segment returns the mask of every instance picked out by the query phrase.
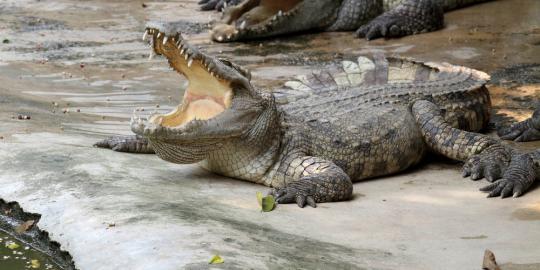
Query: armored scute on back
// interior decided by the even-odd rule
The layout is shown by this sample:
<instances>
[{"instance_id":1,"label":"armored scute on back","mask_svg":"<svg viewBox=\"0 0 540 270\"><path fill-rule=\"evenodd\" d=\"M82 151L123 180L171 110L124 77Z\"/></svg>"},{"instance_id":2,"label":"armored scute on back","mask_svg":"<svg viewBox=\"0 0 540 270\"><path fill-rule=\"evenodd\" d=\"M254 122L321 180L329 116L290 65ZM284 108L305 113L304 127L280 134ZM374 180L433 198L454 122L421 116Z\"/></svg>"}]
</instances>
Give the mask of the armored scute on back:
<instances>
[{"instance_id":1,"label":"armored scute on back","mask_svg":"<svg viewBox=\"0 0 540 270\"><path fill-rule=\"evenodd\" d=\"M209 170L222 175L262 184L276 188L272 191L280 203L296 202L301 207L322 202L347 200L351 198L354 181L400 172L420 162L431 151L465 163L463 174L474 179L485 178L493 183L483 189L490 192L489 196L519 196L529 188L539 174L540 151L522 154L495 138L477 133L488 124L491 101L485 85L490 76L482 72L449 64L425 63L408 59L386 58L381 55L354 57L341 62L331 63L323 70L309 75L299 76L271 94L255 89L251 84L249 71L229 61L208 56L186 42L180 34L158 26L147 28L154 53L166 57L172 68L186 77L189 82L181 103L170 113L153 115L147 119L133 117L132 130L138 135L129 137L115 137L99 142L98 146L131 152L154 152L163 159L177 163L198 163ZM527 122L516 125L510 133L521 132L530 138L539 130L540 110Z\"/></svg>"}]
</instances>

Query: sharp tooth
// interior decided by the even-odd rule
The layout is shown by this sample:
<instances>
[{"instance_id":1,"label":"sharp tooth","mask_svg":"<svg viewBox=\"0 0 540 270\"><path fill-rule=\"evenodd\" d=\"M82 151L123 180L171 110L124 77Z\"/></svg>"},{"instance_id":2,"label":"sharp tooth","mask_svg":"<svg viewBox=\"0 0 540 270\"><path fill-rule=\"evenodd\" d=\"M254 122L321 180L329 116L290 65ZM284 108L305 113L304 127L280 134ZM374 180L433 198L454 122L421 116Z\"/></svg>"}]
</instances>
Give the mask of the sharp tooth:
<instances>
[{"instance_id":1,"label":"sharp tooth","mask_svg":"<svg viewBox=\"0 0 540 270\"><path fill-rule=\"evenodd\" d=\"M219 41L223 41L223 36L218 36L217 39Z\"/></svg>"},{"instance_id":2,"label":"sharp tooth","mask_svg":"<svg viewBox=\"0 0 540 270\"><path fill-rule=\"evenodd\" d=\"M227 39L231 39L232 38L232 34L229 34L227 37Z\"/></svg>"},{"instance_id":3,"label":"sharp tooth","mask_svg":"<svg viewBox=\"0 0 540 270\"><path fill-rule=\"evenodd\" d=\"M188 59L189 56L187 52L185 55L185 60L189 60Z\"/></svg>"},{"instance_id":4,"label":"sharp tooth","mask_svg":"<svg viewBox=\"0 0 540 270\"><path fill-rule=\"evenodd\" d=\"M240 25L240 27L238 27L242 30L245 29L246 25L246 21L244 20Z\"/></svg>"},{"instance_id":5,"label":"sharp tooth","mask_svg":"<svg viewBox=\"0 0 540 270\"><path fill-rule=\"evenodd\" d=\"M282 16L283 14L282 10L279 10L277 14L278 16Z\"/></svg>"},{"instance_id":6,"label":"sharp tooth","mask_svg":"<svg viewBox=\"0 0 540 270\"><path fill-rule=\"evenodd\" d=\"M211 76L214 76L214 72L212 72L214 71L210 72Z\"/></svg>"},{"instance_id":7,"label":"sharp tooth","mask_svg":"<svg viewBox=\"0 0 540 270\"><path fill-rule=\"evenodd\" d=\"M168 40L168 38L166 35L163 39L163 45L165 45Z\"/></svg>"},{"instance_id":8,"label":"sharp tooth","mask_svg":"<svg viewBox=\"0 0 540 270\"><path fill-rule=\"evenodd\" d=\"M160 38L161 34L161 33L160 31L157 35L157 38Z\"/></svg>"},{"instance_id":9,"label":"sharp tooth","mask_svg":"<svg viewBox=\"0 0 540 270\"><path fill-rule=\"evenodd\" d=\"M182 48L180 52L182 56L184 54L185 50L185 48Z\"/></svg>"},{"instance_id":10,"label":"sharp tooth","mask_svg":"<svg viewBox=\"0 0 540 270\"><path fill-rule=\"evenodd\" d=\"M193 63L193 59L189 59L188 64L187 63L188 68L191 67L192 63Z\"/></svg>"},{"instance_id":11,"label":"sharp tooth","mask_svg":"<svg viewBox=\"0 0 540 270\"><path fill-rule=\"evenodd\" d=\"M146 41L148 33L148 30L146 30L143 35L142 39L144 40L142 41Z\"/></svg>"}]
</instances>

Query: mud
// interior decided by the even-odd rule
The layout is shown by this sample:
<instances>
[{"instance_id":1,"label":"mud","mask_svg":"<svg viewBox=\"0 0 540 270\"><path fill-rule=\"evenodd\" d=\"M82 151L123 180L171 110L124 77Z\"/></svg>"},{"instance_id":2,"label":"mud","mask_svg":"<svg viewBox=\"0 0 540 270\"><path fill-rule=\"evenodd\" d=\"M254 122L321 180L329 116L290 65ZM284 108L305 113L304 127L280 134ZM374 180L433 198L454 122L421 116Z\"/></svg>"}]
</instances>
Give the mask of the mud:
<instances>
[{"instance_id":1,"label":"mud","mask_svg":"<svg viewBox=\"0 0 540 270\"><path fill-rule=\"evenodd\" d=\"M521 208L517 209L512 213L512 217L517 219L520 220L527 221L531 221L540 220L540 203L538 204L529 206L525 208Z\"/></svg>"}]
</instances>

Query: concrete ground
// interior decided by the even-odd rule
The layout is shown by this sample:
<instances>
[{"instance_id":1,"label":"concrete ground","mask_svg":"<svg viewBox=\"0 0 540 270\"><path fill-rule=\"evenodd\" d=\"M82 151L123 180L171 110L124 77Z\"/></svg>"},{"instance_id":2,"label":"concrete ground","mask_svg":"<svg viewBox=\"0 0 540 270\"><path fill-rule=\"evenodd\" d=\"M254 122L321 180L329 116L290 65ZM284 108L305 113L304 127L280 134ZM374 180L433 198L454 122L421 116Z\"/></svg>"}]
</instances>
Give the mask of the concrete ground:
<instances>
[{"instance_id":1,"label":"concrete ground","mask_svg":"<svg viewBox=\"0 0 540 270\"><path fill-rule=\"evenodd\" d=\"M208 41L207 24L219 14L196 12L196 0L151 2L131 1L8 0L0 2L0 152L0 198L17 201L28 211L43 214L39 225L72 254L79 269L438 269L480 269L484 249L491 249L505 269L540 269L540 187L517 199L488 199L477 189L485 184L460 178L460 164L436 160L399 175L354 184L354 199L348 202L320 204L318 208L299 209L296 205L281 205L271 213L260 213L254 192L267 191L266 187L214 175L194 165L174 165L151 155L130 155L92 148L94 142L109 134L129 134L128 120L134 108L167 110L179 102L184 79L168 69L167 62L159 58L148 61L148 49L141 39L146 20L181 21L188 36L209 53L228 57L252 70L255 85L269 89L294 75L304 73L342 55L369 54L379 51L431 61L446 61L483 70L494 75L494 84L490 85L498 120L504 121L523 120L540 100L540 4L537 0L504 0L482 4L447 14L445 30L394 40L365 41L353 38L351 33L310 34L249 43L215 44ZM209 266L207 262L216 253L226 260L223 265ZM540 148L540 143L528 143L523 146L530 149ZM17 115L29 115L31 120L19 120Z\"/></svg>"}]
</instances>

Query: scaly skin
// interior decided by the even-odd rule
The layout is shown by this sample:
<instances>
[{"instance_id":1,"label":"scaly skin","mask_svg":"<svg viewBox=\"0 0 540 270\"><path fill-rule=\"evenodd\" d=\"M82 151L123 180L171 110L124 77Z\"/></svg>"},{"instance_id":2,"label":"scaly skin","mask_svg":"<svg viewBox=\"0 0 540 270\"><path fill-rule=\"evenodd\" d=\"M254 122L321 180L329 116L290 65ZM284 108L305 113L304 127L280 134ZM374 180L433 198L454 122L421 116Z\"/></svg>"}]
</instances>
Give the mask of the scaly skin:
<instances>
[{"instance_id":1,"label":"scaly skin","mask_svg":"<svg viewBox=\"0 0 540 270\"><path fill-rule=\"evenodd\" d=\"M223 19L216 24L211 32L212 39L219 42L255 39L293 33L309 31L356 31L357 37L364 37L369 40L381 37L392 38L438 30L444 26L444 12L476 3L483 2L489 0L308 0L246 0L240 3L235 0L202 0L202 8L206 10L214 8L221 9L225 2L230 6L224 10Z\"/></svg>"},{"instance_id":2,"label":"scaly skin","mask_svg":"<svg viewBox=\"0 0 540 270\"><path fill-rule=\"evenodd\" d=\"M492 196L518 196L524 193L540 175L540 150L530 153L521 153L497 139L477 133L487 125L491 107L489 94L485 86L489 76L482 72L448 64L424 63L403 59L385 58L377 54L373 59L363 57L330 65L327 70L300 77L270 94L253 88L248 71L230 62L205 55L182 39L181 35L167 31L163 26L148 29L155 53L165 56L173 68L187 77L189 82L182 104L174 111L165 115L154 115L146 120L133 117L132 130L138 135L129 139L113 137L97 144L98 146L133 152L145 152L152 151L165 160L177 163L198 163L214 173L270 186L279 203L295 202L301 207L318 203L348 200L352 197L353 182L403 171L420 162L429 150L465 163L463 175L475 180L485 177L494 183L484 188ZM207 114L213 110L218 110L217 114Z\"/></svg>"}]
</instances>

